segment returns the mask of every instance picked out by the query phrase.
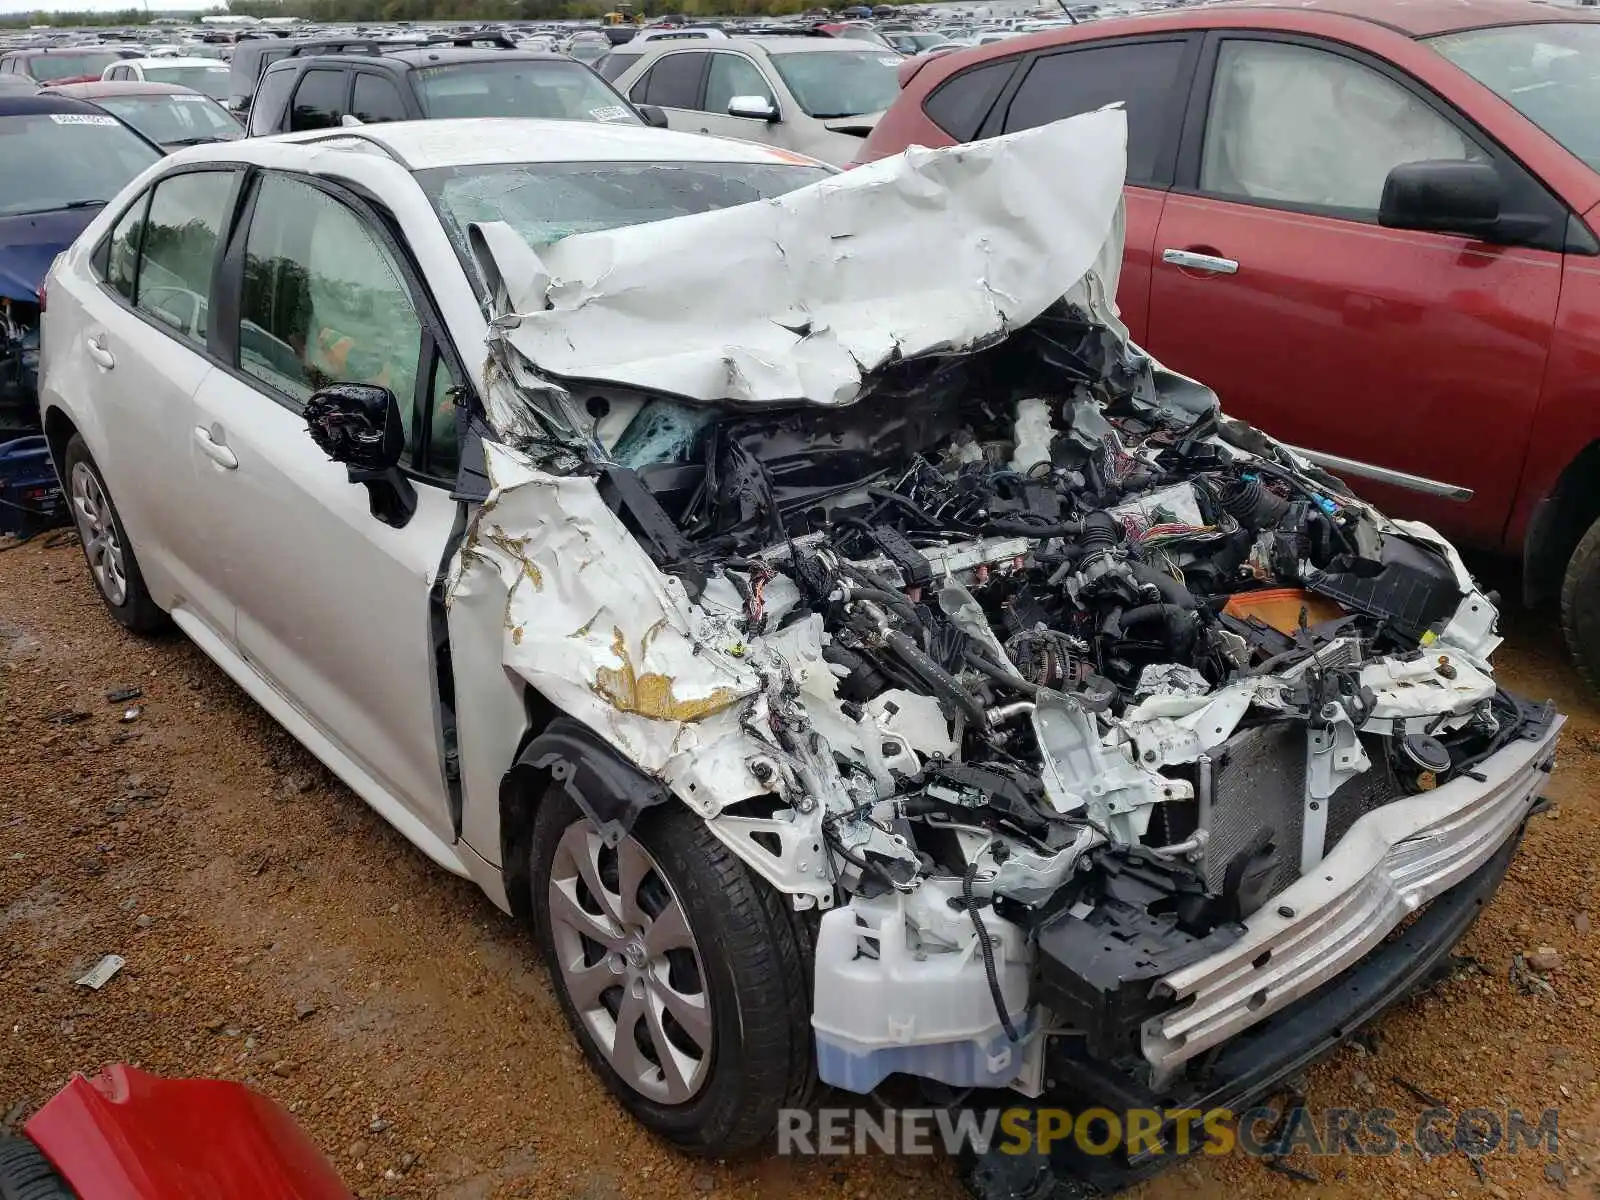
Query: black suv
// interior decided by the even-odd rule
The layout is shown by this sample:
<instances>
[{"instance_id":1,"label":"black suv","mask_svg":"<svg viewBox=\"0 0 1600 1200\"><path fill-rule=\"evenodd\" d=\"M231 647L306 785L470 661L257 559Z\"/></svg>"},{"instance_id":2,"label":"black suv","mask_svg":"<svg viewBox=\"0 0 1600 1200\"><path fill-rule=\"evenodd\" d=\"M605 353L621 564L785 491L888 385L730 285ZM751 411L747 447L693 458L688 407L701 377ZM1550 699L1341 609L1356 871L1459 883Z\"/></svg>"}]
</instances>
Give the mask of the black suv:
<instances>
[{"instance_id":1,"label":"black suv","mask_svg":"<svg viewBox=\"0 0 1600 1200\"><path fill-rule=\"evenodd\" d=\"M272 64L262 76L251 111L248 132L253 136L401 120L471 117L520 117L570 119L664 126L667 120L661 110L632 104L586 66L562 55L508 48L484 49L445 43L403 50L293 56Z\"/></svg>"}]
</instances>

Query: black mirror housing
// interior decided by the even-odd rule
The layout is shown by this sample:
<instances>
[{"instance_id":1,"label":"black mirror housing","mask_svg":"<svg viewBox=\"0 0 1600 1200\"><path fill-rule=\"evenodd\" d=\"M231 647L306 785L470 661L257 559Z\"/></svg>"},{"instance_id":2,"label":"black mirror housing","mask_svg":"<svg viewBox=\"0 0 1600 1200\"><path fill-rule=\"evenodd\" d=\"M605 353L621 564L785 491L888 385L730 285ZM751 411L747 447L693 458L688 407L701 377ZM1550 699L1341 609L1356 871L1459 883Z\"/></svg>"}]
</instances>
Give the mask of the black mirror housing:
<instances>
[{"instance_id":1,"label":"black mirror housing","mask_svg":"<svg viewBox=\"0 0 1600 1200\"><path fill-rule=\"evenodd\" d=\"M416 489L398 468L405 450L406 428L399 401L387 387L360 383L336 383L319 390L308 399L303 413L312 439L331 460L346 465L349 482L366 485L373 517L394 527L404 527L416 510Z\"/></svg>"},{"instance_id":2,"label":"black mirror housing","mask_svg":"<svg viewBox=\"0 0 1600 1200\"><path fill-rule=\"evenodd\" d=\"M1493 232L1501 218L1502 184L1497 170L1489 163L1459 160L1431 160L1398 164L1386 177L1377 217L1382 227L1483 236Z\"/></svg>"},{"instance_id":3,"label":"black mirror housing","mask_svg":"<svg viewBox=\"0 0 1600 1200\"><path fill-rule=\"evenodd\" d=\"M659 106L647 104L635 105L635 107L647 126L664 129L668 127L668 119L664 110Z\"/></svg>"}]
</instances>

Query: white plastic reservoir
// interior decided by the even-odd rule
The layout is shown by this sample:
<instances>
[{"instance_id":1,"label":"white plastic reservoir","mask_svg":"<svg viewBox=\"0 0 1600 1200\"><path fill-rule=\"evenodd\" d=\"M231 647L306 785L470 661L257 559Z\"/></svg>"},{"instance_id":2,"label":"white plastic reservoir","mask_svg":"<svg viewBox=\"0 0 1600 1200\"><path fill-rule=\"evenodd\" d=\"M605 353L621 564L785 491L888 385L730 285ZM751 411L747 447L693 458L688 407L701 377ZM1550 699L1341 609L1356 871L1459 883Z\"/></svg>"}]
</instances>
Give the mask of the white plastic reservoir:
<instances>
[{"instance_id":1,"label":"white plastic reservoir","mask_svg":"<svg viewBox=\"0 0 1600 1200\"><path fill-rule=\"evenodd\" d=\"M1021 930L986 908L980 910L992 944L997 976L1009 1015L1021 1041L1011 1042L998 1015L971 917L947 902L960 894L960 882L929 880L909 896L896 893L870 899L859 898L822 916L817 948L813 1023L820 1079L831 1085L861 1093L872 1091L889 1073L903 1072L960 1087L1004 1085L1017 1074L1029 1034L1029 950Z\"/></svg>"}]
</instances>

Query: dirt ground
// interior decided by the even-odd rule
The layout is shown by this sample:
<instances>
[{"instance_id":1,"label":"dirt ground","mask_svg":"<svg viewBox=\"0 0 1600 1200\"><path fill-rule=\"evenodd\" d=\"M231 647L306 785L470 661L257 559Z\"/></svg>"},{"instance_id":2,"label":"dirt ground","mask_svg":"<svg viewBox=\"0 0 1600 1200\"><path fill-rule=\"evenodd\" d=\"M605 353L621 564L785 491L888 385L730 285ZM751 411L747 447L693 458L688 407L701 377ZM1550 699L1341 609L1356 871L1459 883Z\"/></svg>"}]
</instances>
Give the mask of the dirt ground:
<instances>
[{"instance_id":1,"label":"dirt ground","mask_svg":"<svg viewBox=\"0 0 1600 1200\"><path fill-rule=\"evenodd\" d=\"M640 1132L588 1074L522 931L467 884L436 869L324 771L183 638L138 642L104 617L76 547L32 544L0 555L0 1119L18 1123L75 1073L120 1059L166 1075L211 1075L243 1080L289 1107L361 1197L641 1197L713 1196L953 1200L962 1193L941 1160L872 1158L718 1164L687 1161ZM1590 923L1600 919L1600 706L1568 669L1549 619L1510 612L1501 675L1525 694L1554 697L1571 718L1549 794L1558 805L1537 819L1505 886L1460 949L1479 964L1385 1016L1366 1051L1348 1047L1310 1075L1311 1105L1394 1108L1407 1123L1426 1103L1397 1079L1454 1107L1560 1108L1560 1152L1467 1156L1294 1159L1298 1179L1241 1156L1190 1162L1137 1192L1143 1199L1298 1197L1600 1196L1600 942ZM1511 956L1548 945L1560 953L1546 988L1510 979ZM128 965L99 993L72 982L109 951ZM139 700L110 704L107 691L138 687Z\"/></svg>"}]
</instances>

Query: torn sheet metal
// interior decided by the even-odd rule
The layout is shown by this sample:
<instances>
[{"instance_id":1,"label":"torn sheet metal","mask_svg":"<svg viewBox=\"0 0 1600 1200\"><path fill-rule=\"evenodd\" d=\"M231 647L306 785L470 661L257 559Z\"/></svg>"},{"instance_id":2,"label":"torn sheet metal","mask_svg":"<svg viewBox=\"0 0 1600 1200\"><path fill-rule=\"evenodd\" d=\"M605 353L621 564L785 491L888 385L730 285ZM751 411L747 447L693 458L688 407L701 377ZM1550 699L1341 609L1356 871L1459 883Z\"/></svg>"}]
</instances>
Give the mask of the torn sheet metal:
<instances>
[{"instance_id":1,"label":"torn sheet metal","mask_svg":"<svg viewBox=\"0 0 1600 1200\"><path fill-rule=\"evenodd\" d=\"M574 235L536 252L507 226L475 226L473 241L511 312L496 322L504 339L542 375L642 388L698 401L756 405L801 402L842 406L860 398L864 377L898 359L970 349L1006 335L1067 294L1110 318L1120 251L1120 216L1126 137L1125 113L1111 109L968 145L932 150L917 147L776 198L644 225Z\"/></svg>"}]
</instances>

